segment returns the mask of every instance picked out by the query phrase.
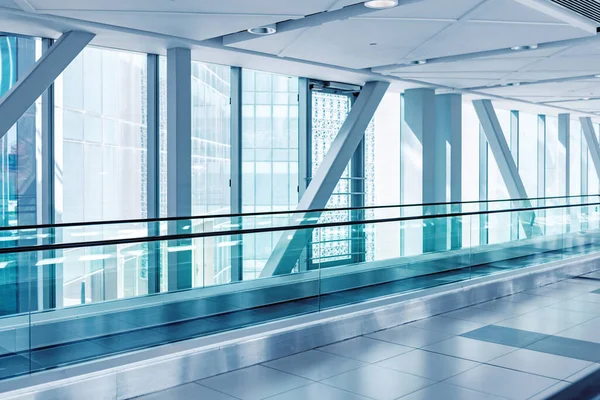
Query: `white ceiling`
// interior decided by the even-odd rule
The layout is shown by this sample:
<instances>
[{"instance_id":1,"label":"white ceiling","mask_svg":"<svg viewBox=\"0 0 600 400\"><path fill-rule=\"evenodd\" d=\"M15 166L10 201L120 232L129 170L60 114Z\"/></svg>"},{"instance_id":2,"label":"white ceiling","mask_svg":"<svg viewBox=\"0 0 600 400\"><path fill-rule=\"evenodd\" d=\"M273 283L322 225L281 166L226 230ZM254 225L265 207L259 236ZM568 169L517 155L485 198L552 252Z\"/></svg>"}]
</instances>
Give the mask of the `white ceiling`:
<instances>
[{"instance_id":1,"label":"white ceiling","mask_svg":"<svg viewBox=\"0 0 600 400\"><path fill-rule=\"evenodd\" d=\"M533 102L562 101L552 104L584 111L600 111L600 87L600 81L588 78L600 73L600 39L583 41L594 34L513 0L425 0L322 25L236 43L229 48L202 41L245 30L249 28L302 17L310 14L337 9L360 0L10 0L0 0L0 23L6 32L56 37L68 29L86 29L97 33L94 44L163 54L170 46L190 46L195 59L308 76L316 78L360 83L372 79L393 79L397 90L424 84L465 91L475 87L479 95L499 96ZM576 40L563 46L484 57L476 53L516 46L570 40ZM586 76L588 80L570 80L566 82L503 86L507 83L557 79ZM385 72L389 78L371 72L370 67L399 64ZM407 61L440 58L441 62L422 65L405 65ZM461 61L445 62L444 56L466 55Z\"/></svg>"}]
</instances>

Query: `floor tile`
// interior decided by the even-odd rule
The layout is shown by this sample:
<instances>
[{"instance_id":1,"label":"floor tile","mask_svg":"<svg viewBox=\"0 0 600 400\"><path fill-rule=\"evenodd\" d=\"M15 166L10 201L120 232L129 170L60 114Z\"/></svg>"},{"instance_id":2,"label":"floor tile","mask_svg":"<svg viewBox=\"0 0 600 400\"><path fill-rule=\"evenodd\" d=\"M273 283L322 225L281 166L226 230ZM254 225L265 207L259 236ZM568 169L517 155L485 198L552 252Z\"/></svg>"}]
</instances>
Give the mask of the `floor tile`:
<instances>
[{"instance_id":1,"label":"floor tile","mask_svg":"<svg viewBox=\"0 0 600 400\"><path fill-rule=\"evenodd\" d=\"M502 299L511 302L515 302L523 304L529 304L542 306L546 306L557 303L557 302L561 301L560 299L523 293L518 293L510 296L502 297Z\"/></svg>"},{"instance_id":2,"label":"floor tile","mask_svg":"<svg viewBox=\"0 0 600 400\"><path fill-rule=\"evenodd\" d=\"M502 299L499 299L475 305L474 307L488 310L496 312L509 314L518 315L533 311L544 306L541 305L537 305L524 302L517 303Z\"/></svg>"},{"instance_id":3,"label":"floor tile","mask_svg":"<svg viewBox=\"0 0 600 400\"><path fill-rule=\"evenodd\" d=\"M430 351L438 353L463 358L469 360L480 362L486 362L515 350L517 348L461 337L455 337L429 346L424 347L423 350Z\"/></svg>"},{"instance_id":4,"label":"floor tile","mask_svg":"<svg viewBox=\"0 0 600 400\"><path fill-rule=\"evenodd\" d=\"M597 315L588 313L584 313L576 311L558 309L554 308L546 307L522 315L528 317L548 319L557 319L564 322L569 323L580 324L587 321L591 320L597 317Z\"/></svg>"},{"instance_id":5,"label":"floor tile","mask_svg":"<svg viewBox=\"0 0 600 400\"><path fill-rule=\"evenodd\" d=\"M592 365L591 362L550 354L533 351L525 349L521 349L488 362L491 364L502 367L539 375L555 379L562 380Z\"/></svg>"},{"instance_id":6,"label":"floor tile","mask_svg":"<svg viewBox=\"0 0 600 400\"><path fill-rule=\"evenodd\" d=\"M415 391L419 390L434 383L434 381L393 370L373 365L369 365L325 380L322 383L378 400L393 400Z\"/></svg>"},{"instance_id":7,"label":"floor tile","mask_svg":"<svg viewBox=\"0 0 600 400\"><path fill-rule=\"evenodd\" d=\"M551 396L559 392L570 385L570 383L562 381L561 381L530 398L527 400L546 400Z\"/></svg>"},{"instance_id":8,"label":"floor tile","mask_svg":"<svg viewBox=\"0 0 600 400\"><path fill-rule=\"evenodd\" d=\"M552 379L506 369L488 365L482 365L449 379L447 383L498 396L516 400L525 400L550 387L558 382Z\"/></svg>"},{"instance_id":9,"label":"floor tile","mask_svg":"<svg viewBox=\"0 0 600 400\"><path fill-rule=\"evenodd\" d=\"M418 348L450 338L452 335L447 334L440 332L426 330L406 325L402 325L397 327L377 332L365 336L367 337L380 340L411 347Z\"/></svg>"},{"instance_id":10,"label":"floor tile","mask_svg":"<svg viewBox=\"0 0 600 400\"><path fill-rule=\"evenodd\" d=\"M258 400L281 393L312 383L312 381L263 366L259 365L227 373L198 381L202 385L218 391L238 398L244 400Z\"/></svg>"},{"instance_id":11,"label":"floor tile","mask_svg":"<svg viewBox=\"0 0 600 400\"><path fill-rule=\"evenodd\" d=\"M566 291L562 290L549 288L545 287L541 287L523 292L526 294L533 294L533 295L549 297L557 299L566 299L571 298L576 296L577 294L570 291Z\"/></svg>"},{"instance_id":12,"label":"floor tile","mask_svg":"<svg viewBox=\"0 0 600 400\"><path fill-rule=\"evenodd\" d=\"M600 344L556 336L552 336L534 343L526 348L531 350L573 358L587 361L596 362L600 361Z\"/></svg>"},{"instance_id":13,"label":"floor tile","mask_svg":"<svg viewBox=\"0 0 600 400\"><path fill-rule=\"evenodd\" d=\"M586 294L579 295L571 299L572 300L578 301L582 301L594 303L600 303L600 294L592 293L584 293Z\"/></svg>"},{"instance_id":14,"label":"floor tile","mask_svg":"<svg viewBox=\"0 0 600 400\"><path fill-rule=\"evenodd\" d=\"M493 312L485 309L473 307L469 307L458 310L444 314L443 315L444 317L448 317L487 325L514 317L516 315L511 313Z\"/></svg>"},{"instance_id":15,"label":"floor tile","mask_svg":"<svg viewBox=\"0 0 600 400\"><path fill-rule=\"evenodd\" d=\"M315 383L295 389L264 399L267 400L307 400L311 399L342 400L368 400L368 398L360 395L343 390L320 383Z\"/></svg>"},{"instance_id":16,"label":"floor tile","mask_svg":"<svg viewBox=\"0 0 600 400\"><path fill-rule=\"evenodd\" d=\"M548 307L551 308L567 310L593 314L597 316L600 315L600 306L595 303L582 301L578 301L574 299L571 299L566 301L557 303Z\"/></svg>"},{"instance_id":17,"label":"floor tile","mask_svg":"<svg viewBox=\"0 0 600 400\"><path fill-rule=\"evenodd\" d=\"M352 339L319 348L317 350L335 354L364 362L373 363L413 350L412 348L391 343L363 337L357 337Z\"/></svg>"},{"instance_id":18,"label":"floor tile","mask_svg":"<svg viewBox=\"0 0 600 400\"><path fill-rule=\"evenodd\" d=\"M478 323L441 316L436 316L424 319L408 324L408 326L455 335L459 335L463 333L483 327L486 325Z\"/></svg>"},{"instance_id":19,"label":"floor tile","mask_svg":"<svg viewBox=\"0 0 600 400\"><path fill-rule=\"evenodd\" d=\"M566 378L565 380L572 383L576 382L599 370L600 370L600 364L596 363L592 364L586 368Z\"/></svg>"},{"instance_id":20,"label":"floor tile","mask_svg":"<svg viewBox=\"0 0 600 400\"><path fill-rule=\"evenodd\" d=\"M469 400L502 400L502 398L488 394L457 386L441 382L412 393L399 399L400 400Z\"/></svg>"},{"instance_id":21,"label":"floor tile","mask_svg":"<svg viewBox=\"0 0 600 400\"><path fill-rule=\"evenodd\" d=\"M557 334L557 336L580 340L589 342L600 343L600 327L593 326L589 325L579 325L574 327L567 330L561 332Z\"/></svg>"},{"instance_id":22,"label":"floor tile","mask_svg":"<svg viewBox=\"0 0 600 400\"><path fill-rule=\"evenodd\" d=\"M195 383L190 383L166 390L139 397L135 398L137 400L186 400L190 399L209 400L235 400L235 398L216 391L212 389L205 387Z\"/></svg>"},{"instance_id":23,"label":"floor tile","mask_svg":"<svg viewBox=\"0 0 600 400\"><path fill-rule=\"evenodd\" d=\"M472 331L466 333L460 336L493 343L495 343L515 347L524 347L535 342L547 337L548 335L522 330L501 326L490 325L485 327Z\"/></svg>"},{"instance_id":24,"label":"floor tile","mask_svg":"<svg viewBox=\"0 0 600 400\"><path fill-rule=\"evenodd\" d=\"M445 355L419 350L415 350L380 362L376 365L419 376L438 381L443 380L475 367L480 364L475 362Z\"/></svg>"},{"instance_id":25,"label":"floor tile","mask_svg":"<svg viewBox=\"0 0 600 400\"><path fill-rule=\"evenodd\" d=\"M341 373L361 367L364 363L352 359L321 351L312 350L264 363L263 365L312 380L322 380Z\"/></svg>"},{"instance_id":26,"label":"floor tile","mask_svg":"<svg viewBox=\"0 0 600 400\"><path fill-rule=\"evenodd\" d=\"M508 320L502 321L494 325L518 329L528 331L549 335L552 335L578 325L580 323L566 321L557 319L549 319L535 318L529 315L525 316L519 316Z\"/></svg>"}]
</instances>

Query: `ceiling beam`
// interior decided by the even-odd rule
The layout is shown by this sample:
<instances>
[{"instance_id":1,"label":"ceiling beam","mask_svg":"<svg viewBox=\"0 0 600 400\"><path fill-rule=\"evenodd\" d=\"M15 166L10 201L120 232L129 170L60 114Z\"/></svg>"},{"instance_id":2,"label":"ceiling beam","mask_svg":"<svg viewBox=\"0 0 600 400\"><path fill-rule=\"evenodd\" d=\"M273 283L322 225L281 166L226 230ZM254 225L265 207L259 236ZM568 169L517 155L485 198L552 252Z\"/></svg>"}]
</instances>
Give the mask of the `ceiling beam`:
<instances>
[{"instance_id":1,"label":"ceiling beam","mask_svg":"<svg viewBox=\"0 0 600 400\"><path fill-rule=\"evenodd\" d=\"M320 26L324 24L337 21L341 21L383 10L370 8L365 6L363 1L338 9L329 11L325 11L305 16L301 18L288 20L275 23L275 34L283 33L303 29ZM243 42L257 39L264 36L252 34L247 31L240 32L222 36L222 44L225 46L231 46ZM399 6L424 0L399 0Z\"/></svg>"},{"instance_id":2,"label":"ceiling beam","mask_svg":"<svg viewBox=\"0 0 600 400\"><path fill-rule=\"evenodd\" d=\"M590 33L595 34L598 28L598 24L591 20L573 11L547 0L514 0L514 1L556 19L563 21L576 28L581 29Z\"/></svg>"},{"instance_id":3,"label":"ceiling beam","mask_svg":"<svg viewBox=\"0 0 600 400\"><path fill-rule=\"evenodd\" d=\"M589 74L587 75L581 75L568 77L547 79L534 81L520 82L513 83L509 84L502 84L483 86L471 87L465 89L469 90L487 90L497 88L517 86L526 86L543 84L552 83L557 83L575 81L590 79L596 79L600 78L600 74Z\"/></svg>"},{"instance_id":4,"label":"ceiling beam","mask_svg":"<svg viewBox=\"0 0 600 400\"><path fill-rule=\"evenodd\" d=\"M401 69L410 67L414 67L419 64L424 65L450 63L474 59L494 57L505 55L513 55L517 53L533 52L538 50L551 49L569 46L573 46L582 45L598 41L600 37L596 35L577 38L561 40L550 42L539 43L533 48L516 50L512 48L505 48L460 54L448 56L436 57L418 60L418 64L415 62L399 63L380 66L370 68L370 72L388 74Z\"/></svg>"}]
</instances>

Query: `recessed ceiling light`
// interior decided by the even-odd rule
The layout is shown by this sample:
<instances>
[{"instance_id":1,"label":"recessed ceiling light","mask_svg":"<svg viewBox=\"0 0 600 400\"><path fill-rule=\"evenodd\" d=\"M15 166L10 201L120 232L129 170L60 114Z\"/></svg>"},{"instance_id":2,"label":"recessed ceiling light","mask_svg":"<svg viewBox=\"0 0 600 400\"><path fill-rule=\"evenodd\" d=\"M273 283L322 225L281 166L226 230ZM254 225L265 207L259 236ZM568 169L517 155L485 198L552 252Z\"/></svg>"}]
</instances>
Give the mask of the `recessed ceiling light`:
<instances>
[{"instance_id":1,"label":"recessed ceiling light","mask_svg":"<svg viewBox=\"0 0 600 400\"><path fill-rule=\"evenodd\" d=\"M378 9L384 9L396 7L398 4L398 0L368 0L370 1L365 1L364 5L369 8Z\"/></svg>"},{"instance_id":2,"label":"recessed ceiling light","mask_svg":"<svg viewBox=\"0 0 600 400\"><path fill-rule=\"evenodd\" d=\"M264 26L252 28L248 29L248 32L255 35L270 35L276 33L276 26L274 25L266 25L268 26Z\"/></svg>"},{"instance_id":3,"label":"recessed ceiling light","mask_svg":"<svg viewBox=\"0 0 600 400\"><path fill-rule=\"evenodd\" d=\"M586 98L582 98L582 100L587 101L591 99L588 97L584 97Z\"/></svg>"},{"instance_id":4,"label":"recessed ceiling light","mask_svg":"<svg viewBox=\"0 0 600 400\"><path fill-rule=\"evenodd\" d=\"M595 74L595 78L600 78L600 74L596 75Z\"/></svg>"},{"instance_id":5,"label":"recessed ceiling light","mask_svg":"<svg viewBox=\"0 0 600 400\"><path fill-rule=\"evenodd\" d=\"M372 46L376 46L378 44L376 43L371 43L368 45Z\"/></svg>"},{"instance_id":6,"label":"recessed ceiling light","mask_svg":"<svg viewBox=\"0 0 600 400\"><path fill-rule=\"evenodd\" d=\"M412 60L414 61L409 61L404 64L408 65L423 65L427 63L427 61L425 60Z\"/></svg>"},{"instance_id":7,"label":"recessed ceiling light","mask_svg":"<svg viewBox=\"0 0 600 400\"><path fill-rule=\"evenodd\" d=\"M517 51L528 50L533 50L538 48L538 45L536 44L532 45L528 45L518 46L511 47L511 50Z\"/></svg>"}]
</instances>

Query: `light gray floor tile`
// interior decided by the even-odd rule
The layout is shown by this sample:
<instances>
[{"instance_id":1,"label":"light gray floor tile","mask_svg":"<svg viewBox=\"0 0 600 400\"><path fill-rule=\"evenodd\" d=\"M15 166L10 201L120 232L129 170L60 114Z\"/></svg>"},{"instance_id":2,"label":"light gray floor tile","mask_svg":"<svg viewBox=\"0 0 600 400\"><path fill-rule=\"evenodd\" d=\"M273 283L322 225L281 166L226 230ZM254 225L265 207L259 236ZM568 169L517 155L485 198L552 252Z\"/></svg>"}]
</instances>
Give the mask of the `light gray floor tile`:
<instances>
[{"instance_id":1,"label":"light gray floor tile","mask_svg":"<svg viewBox=\"0 0 600 400\"><path fill-rule=\"evenodd\" d=\"M561 381L530 398L528 399L531 400L547 400L549 396L551 396L557 393L570 385L568 382Z\"/></svg>"},{"instance_id":2,"label":"light gray floor tile","mask_svg":"<svg viewBox=\"0 0 600 400\"><path fill-rule=\"evenodd\" d=\"M400 398L399 400L502 400L502 398L488 394L440 382Z\"/></svg>"},{"instance_id":3,"label":"light gray floor tile","mask_svg":"<svg viewBox=\"0 0 600 400\"><path fill-rule=\"evenodd\" d=\"M443 314L444 317L448 317L487 325L491 324L514 317L516 315L511 313L495 312L481 308L473 307L466 308Z\"/></svg>"},{"instance_id":4,"label":"light gray floor tile","mask_svg":"<svg viewBox=\"0 0 600 400\"><path fill-rule=\"evenodd\" d=\"M523 292L526 294L533 294L533 295L549 297L557 299L566 299L571 298L577 296L577 293L572 293L574 292L545 287L541 287Z\"/></svg>"},{"instance_id":5,"label":"light gray floor tile","mask_svg":"<svg viewBox=\"0 0 600 400\"><path fill-rule=\"evenodd\" d=\"M518 315L533 311L544 306L541 305L530 304L526 302L521 302L519 303L501 299L498 299L476 305L474 307L488 310L500 313L504 313L509 314Z\"/></svg>"},{"instance_id":6,"label":"light gray floor tile","mask_svg":"<svg viewBox=\"0 0 600 400\"><path fill-rule=\"evenodd\" d=\"M238 370L198 381L202 385L238 398L244 400L258 400L281 393L312 383L312 381L263 366L259 365Z\"/></svg>"},{"instance_id":7,"label":"light gray floor tile","mask_svg":"<svg viewBox=\"0 0 600 400\"><path fill-rule=\"evenodd\" d=\"M423 350L434 352L466 359L479 362L486 362L516 350L516 348L508 346L492 343L461 337L453 337L453 338L428 346L424 347Z\"/></svg>"},{"instance_id":8,"label":"light gray floor tile","mask_svg":"<svg viewBox=\"0 0 600 400\"><path fill-rule=\"evenodd\" d=\"M381 340L398 344L411 347L418 348L450 338L452 335L447 334L440 332L430 331L406 325L402 325L397 327L377 332L365 336L371 338Z\"/></svg>"},{"instance_id":9,"label":"light gray floor tile","mask_svg":"<svg viewBox=\"0 0 600 400\"><path fill-rule=\"evenodd\" d=\"M421 389L434 383L434 381L412 375L373 365L369 365L358 369L341 374L323 381L326 384L332 386L378 400L392 400Z\"/></svg>"},{"instance_id":10,"label":"light gray floor tile","mask_svg":"<svg viewBox=\"0 0 600 400\"><path fill-rule=\"evenodd\" d=\"M408 325L413 327L445 333L453 335L459 335L485 326L484 324L440 316L436 316L416 321Z\"/></svg>"},{"instance_id":11,"label":"light gray floor tile","mask_svg":"<svg viewBox=\"0 0 600 400\"><path fill-rule=\"evenodd\" d=\"M572 375L565 379L567 381L573 383L578 381L579 380L584 378L590 374L600 369L600 364L596 363L594 363L586 368Z\"/></svg>"},{"instance_id":12,"label":"light gray floor tile","mask_svg":"<svg viewBox=\"0 0 600 400\"><path fill-rule=\"evenodd\" d=\"M600 307L598 304L589 302L582 301L578 301L574 299L571 299L566 301L557 303L548 307L551 308L567 310L593 314L597 316L600 315Z\"/></svg>"},{"instance_id":13,"label":"light gray floor tile","mask_svg":"<svg viewBox=\"0 0 600 400\"><path fill-rule=\"evenodd\" d=\"M524 400L529 398L557 383L558 381L548 378L488 365L482 365L449 379L447 383L498 396L516 400Z\"/></svg>"},{"instance_id":14,"label":"light gray floor tile","mask_svg":"<svg viewBox=\"0 0 600 400\"><path fill-rule=\"evenodd\" d=\"M524 304L536 305L543 306L547 306L555 303L561 301L561 299L558 299L544 296L540 296L531 294L523 293L519 293L510 296L502 297L502 300Z\"/></svg>"},{"instance_id":15,"label":"light gray floor tile","mask_svg":"<svg viewBox=\"0 0 600 400\"><path fill-rule=\"evenodd\" d=\"M515 351L488 362L491 364L524 372L540 375L551 378L562 380L586 368L593 363L585 361L544 353L523 349Z\"/></svg>"},{"instance_id":16,"label":"light gray floor tile","mask_svg":"<svg viewBox=\"0 0 600 400\"><path fill-rule=\"evenodd\" d=\"M592 293L586 293L581 295L580 295L573 298L571 300L588 302L595 303L600 303L600 294Z\"/></svg>"},{"instance_id":17,"label":"light gray floor tile","mask_svg":"<svg viewBox=\"0 0 600 400\"><path fill-rule=\"evenodd\" d=\"M538 333L552 335L570 328L579 324L576 322L572 322L556 319L557 318L551 319L533 318L533 314L520 316L496 323L496 325L517 329L525 330Z\"/></svg>"},{"instance_id":18,"label":"light gray floor tile","mask_svg":"<svg viewBox=\"0 0 600 400\"><path fill-rule=\"evenodd\" d=\"M190 383L166 390L139 397L135 400L186 400L190 399L205 400L235 400L235 398L216 391L212 389L205 387L195 383Z\"/></svg>"},{"instance_id":19,"label":"light gray floor tile","mask_svg":"<svg viewBox=\"0 0 600 400\"><path fill-rule=\"evenodd\" d=\"M546 288L550 288L555 289L562 290L574 293L581 293L590 292L590 290L585 287L583 287L580 285L575 284L568 281L560 281L562 282L557 282L549 285L543 286Z\"/></svg>"},{"instance_id":20,"label":"light gray floor tile","mask_svg":"<svg viewBox=\"0 0 600 400\"><path fill-rule=\"evenodd\" d=\"M305 386L264 399L267 400L310 400L314 399L333 400L368 400L368 398L363 396L319 383L314 383L309 385Z\"/></svg>"},{"instance_id":21,"label":"light gray floor tile","mask_svg":"<svg viewBox=\"0 0 600 400\"><path fill-rule=\"evenodd\" d=\"M266 366L306 378L318 381L354 369L358 368L364 365L362 362L322 351L313 350L297 354L265 363Z\"/></svg>"},{"instance_id":22,"label":"light gray floor tile","mask_svg":"<svg viewBox=\"0 0 600 400\"><path fill-rule=\"evenodd\" d=\"M383 361L376 365L388 368L438 381L444 380L467 370L476 367L479 363L445 355L419 350L415 350Z\"/></svg>"},{"instance_id":23,"label":"light gray floor tile","mask_svg":"<svg viewBox=\"0 0 600 400\"><path fill-rule=\"evenodd\" d=\"M589 326L600 327L600 317L597 317L583 323L580 325Z\"/></svg>"},{"instance_id":24,"label":"light gray floor tile","mask_svg":"<svg viewBox=\"0 0 600 400\"><path fill-rule=\"evenodd\" d=\"M589 325L579 325L559 333L555 336L567 337L568 338L581 340L591 342L600 343L600 327L597 327Z\"/></svg>"},{"instance_id":25,"label":"light gray floor tile","mask_svg":"<svg viewBox=\"0 0 600 400\"><path fill-rule=\"evenodd\" d=\"M391 343L364 337L361 336L341 342L319 348L317 350L339 355L361 361L373 363L413 350L412 348Z\"/></svg>"},{"instance_id":26,"label":"light gray floor tile","mask_svg":"<svg viewBox=\"0 0 600 400\"><path fill-rule=\"evenodd\" d=\"M568 323L582 323L593 319L597 317L597 315L588 313L584 313L576 311L558 309L554 308L546 307L522 315L527 316L535 318L552 319L556 319Z\"/></svg>"}]
</instances>

